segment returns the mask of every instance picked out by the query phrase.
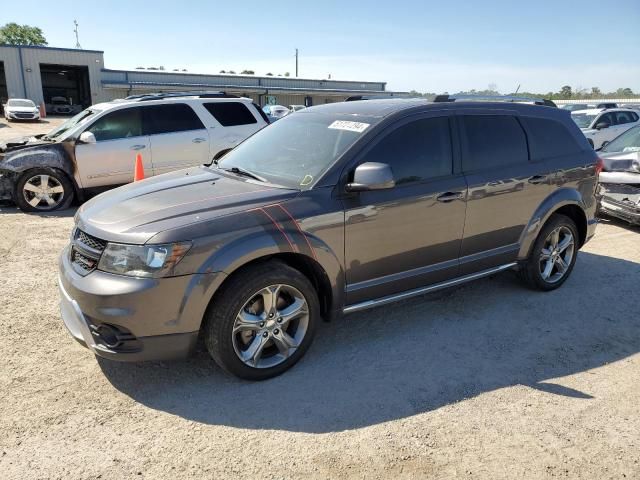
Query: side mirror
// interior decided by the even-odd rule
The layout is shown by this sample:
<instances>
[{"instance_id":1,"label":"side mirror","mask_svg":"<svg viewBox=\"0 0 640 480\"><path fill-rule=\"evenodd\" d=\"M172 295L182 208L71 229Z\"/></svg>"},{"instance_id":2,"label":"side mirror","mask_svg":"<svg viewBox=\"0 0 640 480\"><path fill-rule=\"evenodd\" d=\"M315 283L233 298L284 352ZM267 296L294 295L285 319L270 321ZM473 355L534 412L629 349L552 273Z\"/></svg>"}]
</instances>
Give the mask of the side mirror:
<instances>
[{"instance_id":1,"label":"side mirror","mask_svg":"<svg viewBox=\"0 0 640 480\"><path fill-rule=\"evenodd\" d=\"M78 140L80 143L87 144L95 144L96 140L95 136L92 132L86 131L79 136Z\"/></svg>"},{"instance_id":2,"label":"side mirror","mask_svg":"<svg viewBox=\"0 0 640 480\"><path fill-rule=\"evenodd\" d=\"M610 126L609 123L605 122L601 122L597 124L596 124L595 128L598 130L605 129L609 127Z\"/></svg>"},{"instance_id":3,"label":"side mirror","mask_svg":"<svg viewBox=\"0 0 640 480\"><path fill-rule=\"evenodd\" d=\"M347 192L356 192L389 189L395 187L395 182L391 168L388 164L373 162L367 162L360 165L355 169L354 174L353 182L347 184L345 188Z\"/></svg>"}]
</instances>

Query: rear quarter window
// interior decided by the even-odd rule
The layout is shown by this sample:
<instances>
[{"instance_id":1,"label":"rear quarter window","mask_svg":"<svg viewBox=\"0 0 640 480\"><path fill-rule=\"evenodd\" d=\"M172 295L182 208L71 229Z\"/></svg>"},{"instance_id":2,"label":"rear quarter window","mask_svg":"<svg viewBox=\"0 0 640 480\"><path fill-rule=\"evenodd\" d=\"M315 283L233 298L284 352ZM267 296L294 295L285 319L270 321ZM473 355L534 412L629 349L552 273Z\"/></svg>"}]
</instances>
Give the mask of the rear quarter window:
<instances>
[{"instance_id":1,"label":"rear quarter window","mask_svg":"<svg viewBox=\"0 0 640 480\"><path fill-rule=\"evenodd\" d=\"M463 158L462 163L463 171L468 172L515 165L528 162L528 153L526 137L523 128L514 116L506 115L470 115L461 117L461 131L463 139Z\"/></svg>"},{"instance_id":2,"label":"rear quarter window","mask_svg":"<svg viewBox=\"0 0 640 480\"><path fill-rule=\"evenodd\" d=\"M211 102L202 104L208 112L224 127L236 126L252 124L256 124L257 120L249 110L246 105L240 102L219 102L215 103Z\"/></svg>"},{"instance_id":3,"label":"rear quarter window","mask_svg":"<svg viewBox=\"0 0 640 480\"><path fill-rule=\"evenodd\" d=\"M519 117L524 125L528 135L530 155L532 161L542 160L548 158L564 156L574 154L580 152L582 148L570 131L562 123L552 119L539 118L535 117Z\"/></svg>"}]
</instances>

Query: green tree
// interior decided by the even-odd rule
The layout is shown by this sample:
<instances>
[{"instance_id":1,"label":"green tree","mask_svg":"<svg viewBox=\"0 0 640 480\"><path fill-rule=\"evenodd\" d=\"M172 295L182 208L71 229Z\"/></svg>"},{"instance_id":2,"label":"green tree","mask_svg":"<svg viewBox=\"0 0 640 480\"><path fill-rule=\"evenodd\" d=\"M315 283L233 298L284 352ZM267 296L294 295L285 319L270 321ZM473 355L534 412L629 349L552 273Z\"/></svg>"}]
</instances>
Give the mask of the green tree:
<instances>
[{"instance_id":1,"label":"green tree","mask_svg":"<svg viewBox=\"0 0 640 480\"><path fill-rule=\"evenodd\" d=\"M220 74L224 74L227 72L224 70L220 70L219 74L220 72Z\"/></svg>"},{"instance_id":2,"label":"green tree","mask_svg":"<svg viewBox=\"0 0 640 480\"><path fill-rule=\"evenodd\" d=\"M618 88L616 91L616 95L622 97L629 97L634 95L634 94L631 88Z\"/></svg>"},{"instance_id":3,"label":"green tree","mask_svg":"<svg viewBox=\"0 0 640 480\"><path fill-rule=\"evenodd\" d=\"M594 99L595 98L602 96L602 92L600 88L598 87L591 87L591 95Z\"/></svg>"},{"instance_id":4,"label":"green tree","mask_svg":"<svg viewBox=\"0 0 640 480\"><path fill-rule=\"evenodd\" d=\"M253 75L255 72L252 70L248 70L246 69L242 71L241 70L240 74L251 75Z\"/></svg>"},{"instance_id":5,"label":"green tree","mask_svg":"<svg viewBox=\"0 0 640 480\"><path fill-rule=\"evenodd\" d=\"M560 96L563 98L567 99L571 98L573 92L571 87L572 86L566 85L562 87L560 91Z\"/></svg>"},{"instance_id":6,"label":"green tree","mask_svg":"<svg viewBox=\"0 0 640 480\"><path fill-rule=\"evenodd\" d=\"M284 75L285 77L289 77L290 76L290 72L285 72Z\"/></svg>"},{"instance_id":7,"label":"green tree","mask_svg":"<svg viewBox=\"0 0 640 480\"><path fill-rule=\"evenodd\" d=\"M274 75L270 72L266 73L266 76L272 76Z\"/></svg>"},{"instance_id":8,"label":"green tree","mask_svg":"<svg viewBox=\"0 0 640 480\"><path fill-rule=\"evenodd\" d=\"M27 25L21 25L12 22L0 27L0 45L22 45L43 46L48 44L40 28Z\"/></svg>"}]
</instances>

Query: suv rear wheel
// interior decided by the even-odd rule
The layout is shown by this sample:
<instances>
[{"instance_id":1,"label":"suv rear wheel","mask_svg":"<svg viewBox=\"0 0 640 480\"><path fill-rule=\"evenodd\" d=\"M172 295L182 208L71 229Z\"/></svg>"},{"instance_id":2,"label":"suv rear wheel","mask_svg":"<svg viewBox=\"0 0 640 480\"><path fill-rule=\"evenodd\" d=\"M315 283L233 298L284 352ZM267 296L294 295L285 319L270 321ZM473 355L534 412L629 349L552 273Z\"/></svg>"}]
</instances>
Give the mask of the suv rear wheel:
<instances>
[{"instance_id":1,"label":"suv rear wheel","mask_svg":"<svg viewBox=\"0 0 640 480\"><path fill-rule=\"evenodd\" d=\"M234 276L214 298L205 318L204 338L207 349L217 364L230 373L249 380L262 380L279 375L294 365L304 354L311 344L320 315L317 293L308 279L300 272L279 261L272 261L243 271Z\"/></svg>"},{"instance_id":2,"label":"suv rear wheel","mask_svg":"<svg viewBox=\"0 0 640 480\"><path fill-rule=\"evenodd\" d=\"M67 176L62 172L56 169L43 167L28 170L21 175L18 179L14 196L15 201L21 210L29 212L42 211L49 211L67 208L73 199L74 195L73 187Z\"/></svg>"},{"instance_id":3,"label":"suv rear wheel","mask_svg":"<svg viewBox=\"0 0 640 480\"><path fill-rule=\"evenodd\" d=\"M575 264L578 250L578 232L574 221L565 215L555 214L549 220L542 229L532 249L530 256L521 269L521 274L526 283L532 288L547 291L560 287L568 278Z\"/></svg>"}]
</instances>

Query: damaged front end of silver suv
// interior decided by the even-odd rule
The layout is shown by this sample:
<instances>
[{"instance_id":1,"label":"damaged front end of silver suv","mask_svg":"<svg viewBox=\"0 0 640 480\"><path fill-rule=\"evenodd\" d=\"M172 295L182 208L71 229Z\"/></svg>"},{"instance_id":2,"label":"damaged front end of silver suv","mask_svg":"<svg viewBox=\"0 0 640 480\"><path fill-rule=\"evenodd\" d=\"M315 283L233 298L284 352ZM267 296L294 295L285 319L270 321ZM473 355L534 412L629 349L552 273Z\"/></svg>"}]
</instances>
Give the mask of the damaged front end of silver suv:
<instances>
[{"instance_id":1,"label":"damaged front end of silver suv","mask_svg":"<svg viewBox=\"0 0 640 480\"><path fill-rule=\"evenodd\" d=\"M600 154L603 160L603 170L600 174L599 180L600 184L600 212L610 216L618 218L634 225L640 225L640 148L629 148L621 152Z\"/></svg>"}]
</instances>

